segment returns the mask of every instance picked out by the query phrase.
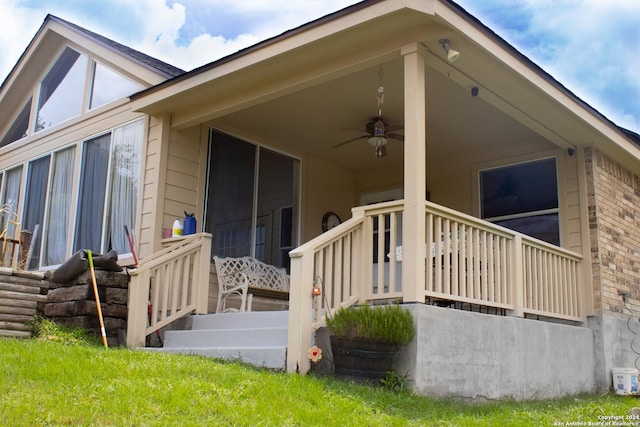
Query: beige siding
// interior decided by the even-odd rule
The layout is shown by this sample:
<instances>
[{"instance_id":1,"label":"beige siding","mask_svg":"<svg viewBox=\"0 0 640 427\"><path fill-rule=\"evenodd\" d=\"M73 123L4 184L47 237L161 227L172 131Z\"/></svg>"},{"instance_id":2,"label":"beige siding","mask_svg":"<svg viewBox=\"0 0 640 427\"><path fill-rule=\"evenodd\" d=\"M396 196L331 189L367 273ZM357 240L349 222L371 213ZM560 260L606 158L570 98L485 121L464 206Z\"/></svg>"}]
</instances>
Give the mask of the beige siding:
<instances>
[{"instance_id":1,"label":"beige siding","mask_svg":"<svg viewBox=\"0 0 640 427\"><path fill-rule=\"evenodd\" d=\"M184 219L184 212L195 213L201 204L198 198L199 190L198 185L204 185L204 176L201 176L202 163L206 163L206 159L200 158L201 130L199 126L191 129L183 131L172 130L170 136L168 150L167 168L166 172L165 205L163 219L163 227L170 227L176 218Z\"/></svg>"},{"instance_id":2,"label":"beige siding","mask_svg":"<svg viewBox=\"0 0 640 427\"><path fill-rule=\"evenodd\" d=\"M338 214L343 221L351 217L351 208L356 205L356 174L332 164L313 158L307 158L302 160L302 208L301 231L301 244L322 233L322 217L328 211L332 211Z\"/></svg>"},{"instance_id":3,"label":"beige siding","mask_svg":"<svg viewBox=\"0 0 640 427\"><path fill-rule=\"evenodd\" d=\"M162 194L161 189L164 182L164 174L163 172L166 168L166 150L163 151L163 142L168 124L168 117L158 116L150 116L149 121L146 158L143 181L144 182L141 209L139 254L141 258L149 255L160 248L160 243L156 236L160 221L158 212L161 212L162 207L160 195Z\"/></svg>"},{"instance_id":4,"label":"beige siding","mask_svg":"<svg viewBox=\"0 0 640 427\"><path fill-rule=\"evenodd\" d=\"M581 227L583 219L582 214L579 180L578 171L578 157L574 154L570 156L568 155L564 156L564 162L559 162L559 166L564 163L565 210L566 214L563 217L563 246L575 252L586 255L587 251L584 251L582 245L582 232Z\"/></svg>"},{"instance_id":5,"label":"beige siding","mask_svg":"<svg viewBox=\"0 0 640 427\"><path fill-rule=\"evenodd\" d=\"M201 154L202 146L201 132L199 126L182 132L170 128L170 116L152 116L150 120L143 195L141 227L140 252L141 256L149 255L160 248L163 228L170 228L176 218L184 219L184 212L196 213L199 218L202 211L204 179L203 173L206 160Z\"/></svg>"}]
</instances>

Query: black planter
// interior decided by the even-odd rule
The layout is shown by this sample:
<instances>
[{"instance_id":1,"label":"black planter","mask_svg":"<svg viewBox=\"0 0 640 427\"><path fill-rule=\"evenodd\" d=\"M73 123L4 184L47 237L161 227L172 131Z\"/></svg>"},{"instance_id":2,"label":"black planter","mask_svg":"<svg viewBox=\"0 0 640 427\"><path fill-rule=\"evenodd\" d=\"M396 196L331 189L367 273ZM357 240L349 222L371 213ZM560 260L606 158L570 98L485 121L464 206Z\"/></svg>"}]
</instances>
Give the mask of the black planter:
<instances>
[{"instance_id":1,"label":"black planter","mask_svg":"<svg viewBox=\"0 0 640 427\"><path fill-rule=\"evenodd\" d=\"M388 371L392 370L392 363L399 347L397 344L379 342L357 339L347 339L343 337L330 336L331 347L332 351L336 375L350 377L357 379L376 381L383 379Z\"/></svg>"}]
</instances>

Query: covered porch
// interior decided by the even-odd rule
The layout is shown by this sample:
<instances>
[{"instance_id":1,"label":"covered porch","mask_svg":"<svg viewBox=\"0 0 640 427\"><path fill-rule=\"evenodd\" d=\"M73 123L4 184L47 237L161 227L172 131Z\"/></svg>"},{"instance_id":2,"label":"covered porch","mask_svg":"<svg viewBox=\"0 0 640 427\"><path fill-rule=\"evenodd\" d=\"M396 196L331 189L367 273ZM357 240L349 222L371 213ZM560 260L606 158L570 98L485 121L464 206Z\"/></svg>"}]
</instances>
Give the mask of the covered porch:
<instances>
[{"instance_id":1,"label":"covered porch","mask_svg":"<svg viewBox=\"0 0 640 427\"><path fill-rule=\"evenodd\" d=\"M307 350L327 311L353 304L398 300L407 303L467 304L518 317L535 317L581 324L592 310L589 265L581 256L588 253L588 229L582 146L589 143L584 123L563 104L567 95L538 70L522 66L511 48L499 43L475 23L460 24L461 13L448 3L428 2L408 8L391 0L358 5L144 92L131 101L150 117L141 227L141 262L132 279L128 346L136 347L151 333L185 314L211 312L209 281L212 255L221 255L221 228L209 211L217 187L210 185L212 134L223 134L256 147L257 158L264 149L295 161L290 185L292 213L291 230L289 322L286 369L291 372L308 372ZM162 249L162 230L185 210L195 212L205 225L201 232L180 242L179 246ZM257 160L250 215L238 230L249 233L246 255L257 255L261 177ZM379 115L400 138L387 138L381 158L369 143L366 125ZM504 184L503 193L488 193L481 183L492 177L491 171L500 171ZM329 211L346 220L326 232L321 229L322 217ZM450 64L440 41L446 38L462 55ZM517 172L520 165L549 165L538 175ZM486 209L492 197L503 197L501 206L517 206L517 210ZM155 301L151 323L146 320L147 300ZM266 232L275 248L281 232ZM312 296L314 286L322 289L322 296ZM384 87L384 101L379 103L379 88Z\"/></svg>"}]
</instances>

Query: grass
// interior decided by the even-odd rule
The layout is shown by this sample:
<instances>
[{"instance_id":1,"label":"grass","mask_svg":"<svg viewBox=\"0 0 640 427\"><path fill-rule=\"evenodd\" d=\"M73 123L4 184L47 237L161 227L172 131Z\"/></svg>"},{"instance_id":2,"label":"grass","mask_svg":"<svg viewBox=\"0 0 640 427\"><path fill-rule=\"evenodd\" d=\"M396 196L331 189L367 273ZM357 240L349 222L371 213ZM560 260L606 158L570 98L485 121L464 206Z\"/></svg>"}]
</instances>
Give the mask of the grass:
<instances>
[{"instance_id":1,"label":"grass","mask_svg":"<svg viewBox=\"0 0 640 427\"><path fill-rule=\"evenodd\" d=\"M43 322L35 339L0 339L0 419L4 425L19 426L43 425L140 426L190 426L211 425L234 426L332 426L337 425L362 426L550 426L571 422L597 423L601 416L624 416L630 408L640 405L635 397L623 397L610 394L534 402L498 402L482 403L420 397L406 392L389 392L382 388L357 385L327 377L301 376L256 369L242 364L217 361L200 357L102 348L97 341L78 330L64 330L49 322Z\"/></svg>"}]
</instances>

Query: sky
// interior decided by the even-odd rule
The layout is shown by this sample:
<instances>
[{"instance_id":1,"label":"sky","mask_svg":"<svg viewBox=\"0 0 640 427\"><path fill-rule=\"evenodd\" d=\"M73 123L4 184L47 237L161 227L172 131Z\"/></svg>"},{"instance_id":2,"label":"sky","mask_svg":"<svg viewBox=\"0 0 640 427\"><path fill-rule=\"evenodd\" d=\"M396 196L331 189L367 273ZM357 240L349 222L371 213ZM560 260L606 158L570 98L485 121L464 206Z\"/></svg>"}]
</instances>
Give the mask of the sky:
<instances>
[{"instance_id":1,"label":"sky","mask_svg":"<svg viewBox=\"0 0 640 427\"><path fill-rule=\"evenodd\" d=\"M4 81L49 13L69 21L187 71L225 56L357 2L352 0L40 0L0 0L0 16L4 17L0 30L0 81ZM583 100L618 125L640 133L640 0L455 0L465 9Z\"/></svg>"}]
</instances>

